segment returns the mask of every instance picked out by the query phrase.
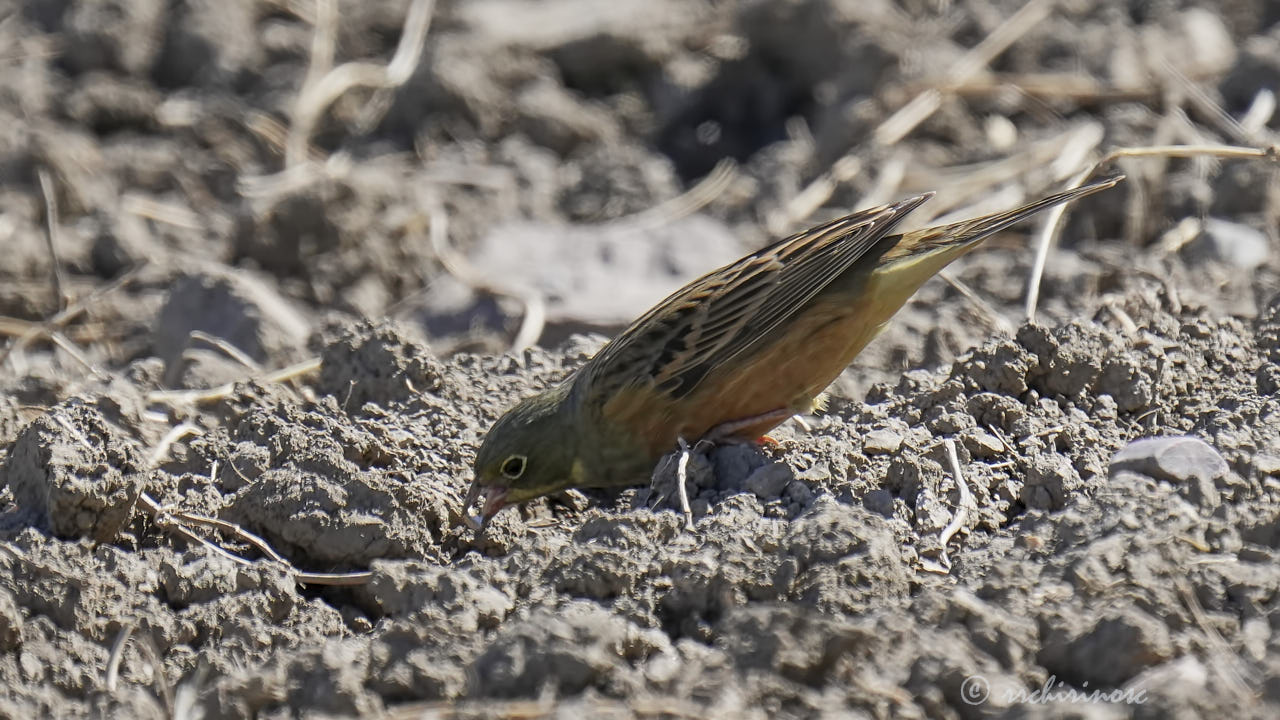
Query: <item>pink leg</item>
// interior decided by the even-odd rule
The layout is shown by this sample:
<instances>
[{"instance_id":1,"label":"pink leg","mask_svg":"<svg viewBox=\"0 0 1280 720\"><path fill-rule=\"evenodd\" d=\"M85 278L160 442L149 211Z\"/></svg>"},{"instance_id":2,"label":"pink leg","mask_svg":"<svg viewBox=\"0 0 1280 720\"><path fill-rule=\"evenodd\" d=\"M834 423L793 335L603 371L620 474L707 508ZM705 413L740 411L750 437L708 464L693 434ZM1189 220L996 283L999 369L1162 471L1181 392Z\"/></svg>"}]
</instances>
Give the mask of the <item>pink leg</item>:
<instances>
[{"instance_id":1,"label":"pink leg","mask_svg":"<svg viewBox=\"0 0 1280 720\"><path fill-rule=\"evenodd\" d=\"M769 422L780 423L796 413L792 410L783 408L758 415L722 423L714 427L703 436L702 440L714 443L729 439L735 439L735 435L743 429Z\"/></svg>"},{"instance_id":2,"label":"pink leg","mask_svg":"<svg viewBox=\"0 0 1280 720\"><path fill-rule=\"evenodd\" d=\"M740 431L764 423L778 424L796 413L787 409L780 409L758 415L722 423L712 428L697 441L692 451L698 452L722 442L751 442L734 436ZM682 436L678 441L680 453L677 469L677 491L686 521L686 529L692 532L694 528L691 511L687 495L687 462L691 449ZM754 440L758 442L770 442L776 445L776 442L766 436Z\"/></svg>"}]
</instances>

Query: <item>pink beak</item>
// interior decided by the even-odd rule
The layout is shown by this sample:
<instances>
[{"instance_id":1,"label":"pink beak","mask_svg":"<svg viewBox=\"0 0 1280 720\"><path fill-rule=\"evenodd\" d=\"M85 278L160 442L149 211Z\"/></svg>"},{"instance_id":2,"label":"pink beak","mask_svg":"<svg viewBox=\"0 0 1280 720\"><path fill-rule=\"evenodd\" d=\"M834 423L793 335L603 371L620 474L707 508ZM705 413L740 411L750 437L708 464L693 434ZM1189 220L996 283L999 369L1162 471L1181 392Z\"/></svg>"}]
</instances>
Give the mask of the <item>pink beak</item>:
<instances>
[{"instance_id":1,"label":"pink beak","mask_svg":"<svg viewBox=\"0 0 1280 720\"><path fill-rule=\"evenodd\" d=\"M500 486L484 486L477 481L472 484L464 501L463 512L468 524L477 529L483 528L484 524L505 506L508 493L508 489ZM466 514L480 497L483 497L481 512L478 518Z\"/></svg>"}]
</instances>

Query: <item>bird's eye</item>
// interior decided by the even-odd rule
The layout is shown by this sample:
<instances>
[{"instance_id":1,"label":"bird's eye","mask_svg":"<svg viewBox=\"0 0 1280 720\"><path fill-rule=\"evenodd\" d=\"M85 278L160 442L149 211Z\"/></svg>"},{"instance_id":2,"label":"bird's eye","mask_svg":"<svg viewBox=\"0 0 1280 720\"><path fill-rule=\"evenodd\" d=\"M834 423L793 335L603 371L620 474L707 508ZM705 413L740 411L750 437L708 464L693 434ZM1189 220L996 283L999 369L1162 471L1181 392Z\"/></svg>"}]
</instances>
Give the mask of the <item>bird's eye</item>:
<instances>
[{"instance_id":1,"label":"bird's eye","mask_svg":"<svg viewBox=\"0 0 1280 720\"><path fill-rule=\"evenodd\" d=\"M519 455L514 455L507 458L503 463L501 467L501 471L504 476L510 479L517 479L524 473L527 463L527 457Z\"/></svg>"}]
</instances>

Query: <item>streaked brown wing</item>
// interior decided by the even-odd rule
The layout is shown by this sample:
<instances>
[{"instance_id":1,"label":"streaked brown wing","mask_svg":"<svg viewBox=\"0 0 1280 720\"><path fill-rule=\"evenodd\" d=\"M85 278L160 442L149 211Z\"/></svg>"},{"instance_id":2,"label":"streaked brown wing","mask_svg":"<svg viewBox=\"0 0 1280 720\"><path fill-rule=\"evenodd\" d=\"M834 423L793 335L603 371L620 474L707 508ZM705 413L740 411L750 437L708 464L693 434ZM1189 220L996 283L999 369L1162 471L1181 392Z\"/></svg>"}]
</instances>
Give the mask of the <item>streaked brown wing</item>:
<instances>
[{"instance_id":1,"label":"streaked brown wing","mask_svg":"<svg viewBox=\"0 0 1280 720\"><path fill-rule=\"evenodd\" d=\"M706 374L766 336L860 258L909 212L931 197L930 193L851 214L782 240L692 282L653 308L600 351L585 369L590 398L602 403L624 387L650 385L659 393L675 400L691 393Z\"/></svg>"}]
</instances>

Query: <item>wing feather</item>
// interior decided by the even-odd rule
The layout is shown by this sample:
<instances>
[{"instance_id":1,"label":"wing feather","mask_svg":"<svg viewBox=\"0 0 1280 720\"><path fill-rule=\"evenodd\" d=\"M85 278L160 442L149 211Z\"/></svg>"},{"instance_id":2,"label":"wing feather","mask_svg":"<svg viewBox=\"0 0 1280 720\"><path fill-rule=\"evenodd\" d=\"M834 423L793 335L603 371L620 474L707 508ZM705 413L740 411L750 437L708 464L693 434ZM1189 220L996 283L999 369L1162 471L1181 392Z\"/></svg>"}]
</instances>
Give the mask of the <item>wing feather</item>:
<instances>
[{"instance_id":1,"label":"wing feather","mask_svg":"<svg viewBox=\"0 0 1280 720\"><path fill-rule=\"evenodd\" d=\"M600 351L585 369L590 395L603 401L626 386L649 385L673 400L689 394L710 371L730 360L772 331L850 267L907 214L930 197L931 193L854 213L784 239L694 281L658 304Z\"/></svg>"}]
</instances>

